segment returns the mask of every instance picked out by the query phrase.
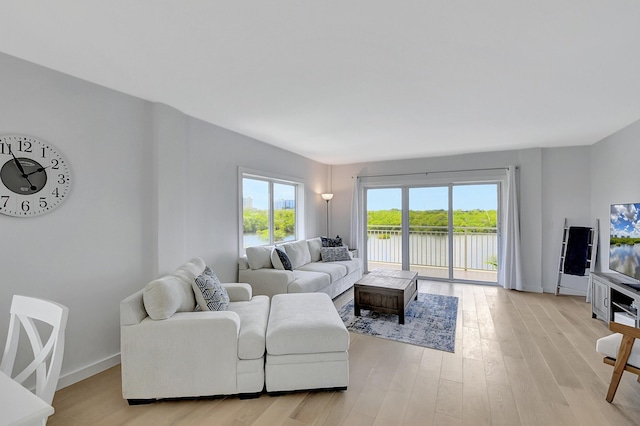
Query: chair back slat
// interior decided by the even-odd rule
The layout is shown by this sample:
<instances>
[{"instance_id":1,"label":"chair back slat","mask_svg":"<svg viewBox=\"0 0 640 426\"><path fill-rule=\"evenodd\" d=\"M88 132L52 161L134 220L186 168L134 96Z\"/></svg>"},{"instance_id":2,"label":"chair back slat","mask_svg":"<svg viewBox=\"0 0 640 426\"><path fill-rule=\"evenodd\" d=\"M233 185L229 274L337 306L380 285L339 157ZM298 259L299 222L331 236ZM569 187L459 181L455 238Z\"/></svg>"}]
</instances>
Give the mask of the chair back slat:
<instances>
[{"instance_id":1,"label":"chair back slat","mask_svg":"<svg viewBox=\"0 0 640 426\"><path fill-rule=\"evenodd\" d=\"M12 300L9 332L0 368L5 374L12 377L18 347L21 325L30 343L34 358L23 370L13 377L15 381L22 384L35 373L36 377L36 386L35 393L47 403L51 404L56 389L61 367L64 349L64 337L68 315L68 308L57 303L41 299L15 295ZM48 324L53 327L45 345L43 344L34 319Z\"/></svg>"}]
</instances>

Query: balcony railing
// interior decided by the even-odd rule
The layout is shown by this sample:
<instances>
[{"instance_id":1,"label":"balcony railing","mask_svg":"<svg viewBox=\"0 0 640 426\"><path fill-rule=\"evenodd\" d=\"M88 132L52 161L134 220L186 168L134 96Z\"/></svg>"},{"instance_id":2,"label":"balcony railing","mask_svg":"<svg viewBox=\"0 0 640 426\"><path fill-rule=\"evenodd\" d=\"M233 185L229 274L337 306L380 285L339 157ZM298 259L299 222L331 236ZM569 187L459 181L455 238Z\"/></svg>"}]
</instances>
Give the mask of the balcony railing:
<instances>
[{"instance_id":1,"label":"balcony railing","mask_svg":"<svg viewBox=\"0 0 640 426\"><path fill-rule=\"evenodd\" d=\"M453 227L453 268L461 270L496 271L496 264L498 251L497 234L497 229L489 227ZM411 226L409 230L409 256L410 264L421 267L440 267L448 268L449 248L448 228L435 226ZM368 229L367 250L369 262L384 263L402 263L402 234L400 226L386 225L369 225Z\"/></svg>"}]
</instances>

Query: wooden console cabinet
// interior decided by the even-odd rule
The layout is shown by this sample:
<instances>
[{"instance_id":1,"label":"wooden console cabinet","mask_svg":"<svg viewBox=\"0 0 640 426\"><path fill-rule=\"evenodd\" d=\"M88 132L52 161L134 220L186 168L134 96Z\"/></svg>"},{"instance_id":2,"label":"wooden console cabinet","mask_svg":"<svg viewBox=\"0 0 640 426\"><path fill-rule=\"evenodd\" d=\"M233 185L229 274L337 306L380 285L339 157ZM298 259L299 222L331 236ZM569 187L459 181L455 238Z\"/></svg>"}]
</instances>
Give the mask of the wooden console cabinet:
<instances>
[{"instance_id":1,"label":"wooden console cabinet","mask_svg":"<svg viewBox=\"0 0 640 426\"><path fill-rule=\"evenodd\" d=\"M640 286L632 287L623 281L620 275L611 273L592 272L590 275L591 285L591 295L592 317L603 320L608 323L614 319L618 322L630 321L625 325L633 325L640 328L640 320L637 307L640 307Z\"/></svg>"}]
</instances>

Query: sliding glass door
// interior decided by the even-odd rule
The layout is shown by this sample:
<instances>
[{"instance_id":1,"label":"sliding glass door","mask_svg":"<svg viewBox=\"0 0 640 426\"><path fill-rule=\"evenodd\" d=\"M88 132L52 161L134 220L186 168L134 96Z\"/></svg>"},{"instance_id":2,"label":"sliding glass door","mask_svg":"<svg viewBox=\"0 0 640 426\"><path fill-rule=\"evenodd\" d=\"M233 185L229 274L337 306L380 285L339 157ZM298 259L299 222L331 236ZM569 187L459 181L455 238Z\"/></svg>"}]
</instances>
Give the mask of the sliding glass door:
<instances>
[{"instance_id":1,"label":"sliding glass door","mask_svg":"<svg viewBox=\"0 0 640 426\"><path fill-rule=\"evenodd\" d=\"M497 282L498 248L497 228L499 184L495 183L483 184L452 184L444 186L432 186L385 188L374 188L366 190L367 222L367 269L372 270L376 268L415 270L421 277L465 281Z\"/></svg>"}]
</instances>

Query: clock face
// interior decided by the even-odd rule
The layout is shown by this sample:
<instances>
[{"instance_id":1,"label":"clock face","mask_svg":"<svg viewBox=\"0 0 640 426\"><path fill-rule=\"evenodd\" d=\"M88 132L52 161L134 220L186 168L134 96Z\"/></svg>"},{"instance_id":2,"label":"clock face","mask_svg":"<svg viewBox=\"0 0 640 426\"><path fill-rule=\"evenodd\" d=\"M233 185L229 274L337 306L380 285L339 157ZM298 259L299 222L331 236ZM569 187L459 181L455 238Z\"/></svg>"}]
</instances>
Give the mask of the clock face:
<instances>
[{"instance_id":1,"label":"clock face","mask_svg":"<svg viewBox=\"0 0 640 426\"><path fill-rule=\"evenodd\" d=\"M32 137L20 135L0 136L0 213L11 216L22 217L30 217L39 215L49 212L61 204L69 193L71 180L69 166L63 156L47 142Z\"/></svg>"}]
</instances>

